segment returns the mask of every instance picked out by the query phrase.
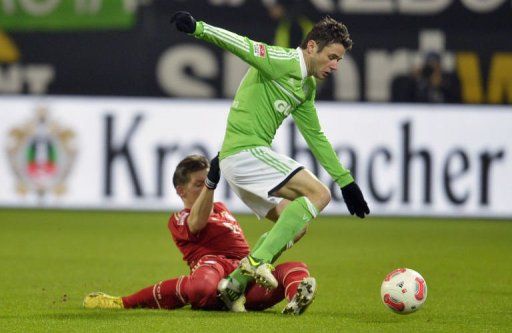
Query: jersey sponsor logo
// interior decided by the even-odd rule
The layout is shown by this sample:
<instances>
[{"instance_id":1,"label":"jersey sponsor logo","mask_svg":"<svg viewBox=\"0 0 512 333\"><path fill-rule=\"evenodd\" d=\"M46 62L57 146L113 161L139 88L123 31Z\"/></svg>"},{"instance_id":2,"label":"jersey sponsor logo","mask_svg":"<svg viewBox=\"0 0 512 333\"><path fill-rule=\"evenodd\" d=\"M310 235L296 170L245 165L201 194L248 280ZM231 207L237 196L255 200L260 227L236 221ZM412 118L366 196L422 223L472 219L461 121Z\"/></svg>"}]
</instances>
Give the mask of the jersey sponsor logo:
<instances>
[{"instance_id":1,"label":"jersey sponsor logo","mask_svg":"<svg viewBox=\"0 0 512 333\"><path fill-rule=\"evenodd\" d=\"M266 49L264 44L258 43L255 42L253 45L254 52L254 56L260 57L264 58L266 55Z\"/></svg>"},{"instance_id":2,"label":"jersey sponsor logo","mask_svg":"<svg viewBox=\"0 0 512 333\"><path fill-rule=\"evenodd\" d=\"M276 100L274 103L274 108L276 112L281 113L286 117L287 116L290 114L291 106L290 104L283 100Z\"/></svg>"}]
</instances>

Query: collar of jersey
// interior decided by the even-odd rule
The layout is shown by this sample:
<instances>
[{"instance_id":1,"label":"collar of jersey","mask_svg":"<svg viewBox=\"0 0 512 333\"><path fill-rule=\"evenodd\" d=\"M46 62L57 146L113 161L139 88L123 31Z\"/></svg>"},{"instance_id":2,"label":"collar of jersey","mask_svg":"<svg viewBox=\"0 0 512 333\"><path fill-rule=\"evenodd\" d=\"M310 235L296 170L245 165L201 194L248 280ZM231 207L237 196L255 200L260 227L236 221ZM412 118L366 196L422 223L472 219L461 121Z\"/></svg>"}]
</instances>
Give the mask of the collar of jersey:
<instances>
[{"instance_id":1,"label":"collar of jersey","mask_svg":"<svg viewBox=\"0 0 512 333\"><path fill-rule=\"evenodd\" d=\"M302 79L305 79L307 76L307 69L303 54L302 49L299 47L298 46L296 50L297 50L299 57L300 64L301 70Z\"/></svg>"}]
</instances>

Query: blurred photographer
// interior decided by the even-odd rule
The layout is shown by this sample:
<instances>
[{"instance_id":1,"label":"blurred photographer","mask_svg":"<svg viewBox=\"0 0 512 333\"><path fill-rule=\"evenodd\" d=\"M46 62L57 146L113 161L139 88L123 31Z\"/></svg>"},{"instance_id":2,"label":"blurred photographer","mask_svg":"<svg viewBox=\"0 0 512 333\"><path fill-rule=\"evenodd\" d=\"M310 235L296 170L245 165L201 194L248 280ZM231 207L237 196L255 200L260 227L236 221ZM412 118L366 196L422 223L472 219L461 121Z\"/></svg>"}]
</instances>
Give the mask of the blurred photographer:
<instances>
[{"instance_id":1,"label":"blurred photographer","mask_svg":"<svg viewBox=\"0 0 512 333\"><path fill-rule=\"evenodd\" d=\"M430 52L426 54L423 65L415 70L408 77L399 77L393 82L392 91L392 102L399 102L434 103L461 103L460 92L460 86L459 81L455 74L443 72L441 65L441 58L439 54L435 52Z\"/></svg>"},{"instance_id":2,"label":"blurred photographer","mask_svg":"<svg viewBox=\"0 0 512 333\"><path fill-rule=\"evenodd\" d=\"M424 64L420 71L416 81L415 102L434 103L455 103L460 102L460 94L458 81L455 76L443 72L441 66L441 59L439 53L431 52L426 55Z\"/></svg>"}]
</instances>

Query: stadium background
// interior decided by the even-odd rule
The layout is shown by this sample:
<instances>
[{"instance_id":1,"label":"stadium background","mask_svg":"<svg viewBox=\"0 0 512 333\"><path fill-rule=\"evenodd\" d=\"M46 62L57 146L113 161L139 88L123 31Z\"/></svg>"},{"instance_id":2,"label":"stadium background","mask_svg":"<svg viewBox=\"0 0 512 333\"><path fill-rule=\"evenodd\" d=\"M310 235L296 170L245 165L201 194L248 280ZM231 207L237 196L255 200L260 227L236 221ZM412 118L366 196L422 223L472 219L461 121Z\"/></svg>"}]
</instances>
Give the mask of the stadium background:
<instances>
[{"instance_id":1,"label":"stadium background","mask_svg":"<svg viewBox=\"0 0 512 333\"><path fill-rule=\"evenodd\" d=\"M285 15L277 19L271 1L215 0L206 1L122 0L0 0L0 267L2 274L0 327L7 331L165 330L170 326L187 331L210 327L239 327L249 331L261 331L271 319L276 330L335 331L507 331L511 329L512 259L512 161L510 156L512 147L512 2L503 0L403 0L281 1ZM167 211L179 208L179 200L170 188L170 173L180 158L197 151L211 157L220 146L230 101L247 67L243 62L221 50L171 29L168 22L171 12L188 9L197 18L266 43L295 46L310 23L328 14L346 23L356 44L343 62L340 70L319 87L319 116L342 161L353 170L375 214L363 223L347 216L338 191L333 187L334 200L325 216L314 223L306 239L284 256L283 260L305 260L319 280L321 288L317 299L306 316L296 319L281 318L277 307L262 314L238 315L211 313L136 311L125 314L81 311L80 302L84 294L95 289L122 294L187 271L165 230ZM458 103L432 105L395 103L402 87L398 80L423 64L426 54L439 53L443 70L457 79ZM410 317L395 317L379 303L378 288L387 271L404 265L420 271L429 283L430 293L425 309ZM332 187L328 176L315 164L291 121L280 130L275 149L299 159ZM249 215L238 215L251 244L270 225ZM217 196L240 214L248 212L222 183Z\"/></svg>"}]
</instances>

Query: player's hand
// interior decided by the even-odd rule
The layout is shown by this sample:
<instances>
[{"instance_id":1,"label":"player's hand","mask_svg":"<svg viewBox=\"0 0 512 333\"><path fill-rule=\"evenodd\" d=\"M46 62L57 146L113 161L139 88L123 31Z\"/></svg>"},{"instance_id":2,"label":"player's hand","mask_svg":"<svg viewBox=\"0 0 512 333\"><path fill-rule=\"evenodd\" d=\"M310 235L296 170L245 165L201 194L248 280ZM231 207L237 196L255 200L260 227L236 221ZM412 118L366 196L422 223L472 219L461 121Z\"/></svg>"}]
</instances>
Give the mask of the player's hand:
<instances>
[{"instance_id":1,"label":"player's hand","mask_svg":"<svg viewBox=\"0 0 512 333\"><path fill-rule=\"evenodd\" d=\"M196 21L189 12L183 11L178 11L172 16L170 21L171 25L175 23L177 30L190 34L194 32L196 28Z\"/></svg>"},{"instance_id":2,"label":"player's hand","mask_svg":"<svg viewBox=\"0 0 512 333\"><path fill-rule=\"evenodd\" d=\"M365 201L362 193L359 187L356 182L352 182L341 189L344 200L351 215L356 215L361 218L365 218L365 214L368 215L370 211L366 201Z\"/></svg>"},{"instance_id":3,"label":"player's hand","mask_svg":"<svg viewBox=\"0 0 512 333\"><path fill-rule=\"evenodd\" d=\"M206 179L205 180L205 186L209 189L213 190L216 189L218 182L219 184L220 178L219 156L218 153L210 162L210 168Z\"/></svg>"}]
</instances>

